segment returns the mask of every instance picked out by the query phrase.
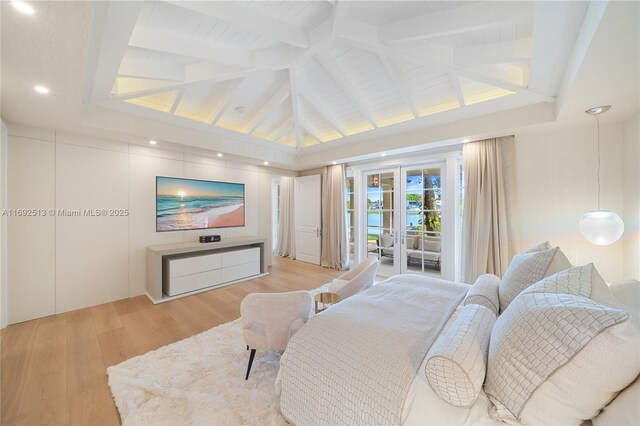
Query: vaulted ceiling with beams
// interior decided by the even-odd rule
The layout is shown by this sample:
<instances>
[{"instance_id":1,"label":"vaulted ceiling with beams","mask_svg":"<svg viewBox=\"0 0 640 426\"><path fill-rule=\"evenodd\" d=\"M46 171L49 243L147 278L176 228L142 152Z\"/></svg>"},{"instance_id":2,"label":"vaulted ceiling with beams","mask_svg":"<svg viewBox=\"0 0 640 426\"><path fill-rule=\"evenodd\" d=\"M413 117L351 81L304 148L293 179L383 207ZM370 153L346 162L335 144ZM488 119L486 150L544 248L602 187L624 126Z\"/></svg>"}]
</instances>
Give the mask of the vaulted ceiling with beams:
<instances>
[{"instance_id":1,"label":"vaulted ceiling with beams","mask_svg":"<svg viewBox=\"0 0 640 426\"><path fill-rule=\"evenodd\" d=\"M231 2L150 1L144 2L113 2L95 7L92 40L96 53L88 71L94 75L92 88L85 94L85 102L168 120L243 140L302 149L317 144L346 141L357 135L413 121L428 124L433 117L456 109L468 117L482 115L483 109L470 105L489 105L502 101L506 108L555 101L566 65L567 49L571 49L586 9L584 2L388 1L243 1Z\"/></svg>"}]
</instances>

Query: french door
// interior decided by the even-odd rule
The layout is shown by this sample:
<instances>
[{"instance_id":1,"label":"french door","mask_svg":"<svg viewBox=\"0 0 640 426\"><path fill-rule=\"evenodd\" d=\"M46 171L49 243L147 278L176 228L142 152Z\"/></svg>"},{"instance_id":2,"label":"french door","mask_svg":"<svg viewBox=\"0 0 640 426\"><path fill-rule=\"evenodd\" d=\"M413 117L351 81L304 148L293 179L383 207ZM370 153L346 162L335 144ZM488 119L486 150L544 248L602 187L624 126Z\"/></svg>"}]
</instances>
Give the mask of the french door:
<instances>
[{"instance_id":1,"label":"french door","mask_svg":"<svg viewBox=\"0 0 640 426\"><path fill-rule=\"evenodd\" d=\"M447 266L454 266L453 244L447 242L449 228L455 232L455 226L445 227L448 218L455 222L455 202L453 198L446 204L446 194L454 194L455 187L448 191L446 176L447 160L404 167L396 167L362 171L363 204L361 208L361 242L367 258L374 258L380 261L379 274L385 276L406 273L416 273L455 279L448 271L453 268L442 269ZM453 210L448 216L444 210L448 208Z\"/></svg>"}]
</instances>

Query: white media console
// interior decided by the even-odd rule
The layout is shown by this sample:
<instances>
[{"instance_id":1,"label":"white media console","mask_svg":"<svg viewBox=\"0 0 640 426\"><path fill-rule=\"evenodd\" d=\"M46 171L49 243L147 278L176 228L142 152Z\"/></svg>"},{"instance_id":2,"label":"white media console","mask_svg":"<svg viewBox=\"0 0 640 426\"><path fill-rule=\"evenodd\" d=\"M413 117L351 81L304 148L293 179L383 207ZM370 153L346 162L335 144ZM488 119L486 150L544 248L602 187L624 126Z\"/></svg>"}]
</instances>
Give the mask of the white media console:
<instances>
[{"instance_id":1,"label":"white media console","mask_svg":"<svg viewBox=\"0 0 640 426\"><path fill-rule=\"evenodd\" d=\"M147 296L154 303L160 303L211 289L217 287L227 285L262 276L267 274L265 250L265 239L256 237L236 237L213 243L186 243L152 246L147 248Z\"/></svg>"}]
</instances>

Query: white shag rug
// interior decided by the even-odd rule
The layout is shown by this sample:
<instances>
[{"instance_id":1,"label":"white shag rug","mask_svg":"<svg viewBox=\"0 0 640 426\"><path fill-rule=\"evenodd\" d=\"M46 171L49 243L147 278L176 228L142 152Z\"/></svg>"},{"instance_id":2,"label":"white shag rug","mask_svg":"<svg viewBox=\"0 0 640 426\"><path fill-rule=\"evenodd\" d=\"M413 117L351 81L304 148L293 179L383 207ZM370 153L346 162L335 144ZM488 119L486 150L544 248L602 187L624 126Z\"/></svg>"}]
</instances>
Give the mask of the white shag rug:
<instances>
[{"instance_id":1,"label":"white shag rug","mask_svg":"<svg viewBox=\"0 0 640 426\"><path fill-rule=\"evenodd\" d=\"M109 386L124 425L245 425L282 425L287 424L279 411L274 385L279 366L280 354L257 351L248 382L244 379L249 356L242 338L240 319L221 325L202 333L128 360L107 369Z\"/></svg>"},{"instance_id":2,"label":"white shag rug","mask_svg":"<svg viewBox=\"0 0 640 426\"><path fill-rule=\"evenodd\" d=\"M243 340L241 322L237 319L199 334L125 361L107 369L109 386L124 425L287 425L280 413L274 387L276 377L279 367L280 353L257 351L248 381L244 380L249 357L249 353ZM313 294L327 289L326 285L312 291Z\"/></svg>"}]
</instances>

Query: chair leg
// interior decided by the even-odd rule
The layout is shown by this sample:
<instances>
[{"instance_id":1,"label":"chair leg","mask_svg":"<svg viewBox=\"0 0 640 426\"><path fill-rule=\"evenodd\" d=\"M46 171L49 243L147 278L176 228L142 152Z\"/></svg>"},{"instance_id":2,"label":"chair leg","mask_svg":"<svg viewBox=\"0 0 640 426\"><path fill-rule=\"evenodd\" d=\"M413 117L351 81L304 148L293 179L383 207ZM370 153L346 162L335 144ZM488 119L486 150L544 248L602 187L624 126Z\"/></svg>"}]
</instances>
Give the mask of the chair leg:
<instances>
[{"instance_id":1,"label":"chair leg","mask_svg":"<svg viewBox=\"0 0 640 426\"><path fill-rule=\"evenodd\" d=\"M247 344L246 349L247 350L249 350L249 346Z\"/></svg>"},{"instance_id":2,"label":"chair leg","mask_svg":"<svg viewBox=\"0 0 640 426\"><path fill-rule=\"evenodd\" d=\"M251 351L247 369L245 380L248 380L249 375L252 365L255 356L256 350L257 349L251 349Z\"/></svg>"}]
</instances>

